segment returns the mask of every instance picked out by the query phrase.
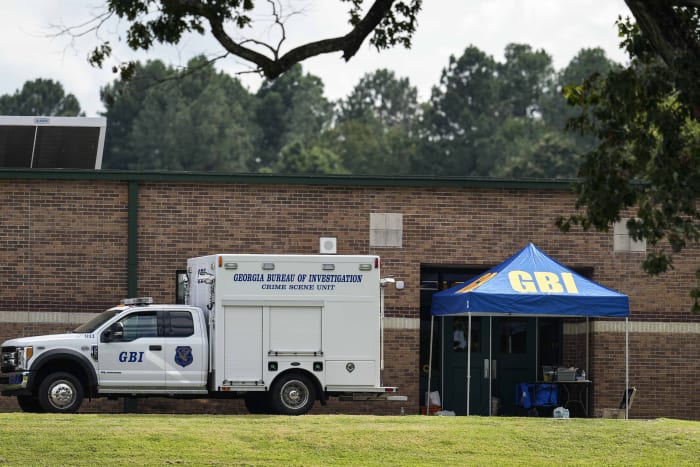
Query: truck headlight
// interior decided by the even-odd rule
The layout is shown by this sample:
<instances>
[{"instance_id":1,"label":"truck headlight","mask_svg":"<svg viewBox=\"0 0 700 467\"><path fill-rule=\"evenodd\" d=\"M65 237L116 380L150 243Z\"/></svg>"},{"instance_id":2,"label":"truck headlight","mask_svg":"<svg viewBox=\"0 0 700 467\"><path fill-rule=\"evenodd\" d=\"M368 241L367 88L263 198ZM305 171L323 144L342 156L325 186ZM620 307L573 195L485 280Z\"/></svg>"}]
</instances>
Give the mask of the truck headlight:
<instances>
[{"instance_id":1,"label":"truck headlight","mask_svg":"<svg viewBox=\"0 0 700 467\"><path fill-rule=\"evenodd\" d=\"M33 354L33 346L23 347L23 354L20 360L22 369L27 369L29 366L29 360L32 358Z\"/></svg>"},{"instance_id":2,"label":"truck headlight","mask_svg":"<svg viewBox=\"0 0 700 467\"><path fill-rule=\"evenodd\" d=\"M28 364L33 355L33 346L28 346L26 347L16 347L16 356L15 360L17 369L19 371L28 369Z\"/></svg>"}]
</instances>

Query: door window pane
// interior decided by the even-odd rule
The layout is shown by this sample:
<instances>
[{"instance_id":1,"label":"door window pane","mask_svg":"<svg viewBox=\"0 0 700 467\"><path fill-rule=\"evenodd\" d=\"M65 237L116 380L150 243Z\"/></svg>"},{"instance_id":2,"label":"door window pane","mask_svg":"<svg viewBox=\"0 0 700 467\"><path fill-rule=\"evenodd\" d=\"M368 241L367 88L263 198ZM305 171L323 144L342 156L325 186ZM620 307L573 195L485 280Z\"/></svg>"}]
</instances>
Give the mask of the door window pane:
<instances>
[{"instance_id":1,"label":"door window pane","mask_svg":"<svg viewBox=\"0 0 700 467\"><path fill-rule=\"evenodd\" d=\"M132 314L121 320L123 327L123 341L132 341L139 338L148 337L158 337L157 317L155 312L145 312Z\"/></svg>"},{"instance_id":2,"label":"door window pane","mask_svg":"<svg viewBox=\"0 0 700 467\"><path fill-rule=\"evenodd\" d=\"M189 311L169 311L170 323L169 330L167 334L168 337L186 337L194 334L194 329L192 316Z\"/></svg>"},{"instance_id":3,"label":"door window pane","mask_svg":"<svg viewBox=\"0 0 700 467\"><path fill-rule=\"evenodd\" d=\"M561 354L562 350L561 345L561 336L562 320L557 318L539 318L539 333L538 331L539 340L538 346L539 352L538 361L543 365L556 367L561 365Z\"/></svg>"},{"instance_id":4,"label":"door window pane","mask_svg":"<svg viewBox=\"0 0 700 467\"><path fill-rule=\"evenodd\" d=\"M468 343L467 338L469 325L467 318L457 317L453 319L452 339L453 337L453 351L463 352L466 351ZM480 319L472 319L471 332L471 350L474 352L481 352L481 343L480 339L481 333L480 325L481 323Z\"/></svg>"},{"instance_id":5,"label":"door window pane","mask_svg":"<svg viewBox=\"0 0 700 467\"><path fill-rule=\"evenodd\" d=\"M526 353L527 349L527 322L522 319L515 319L511 318L500 322L499 334L500 352L507 354L519 354Z\"/></svg>"}]
</instances>

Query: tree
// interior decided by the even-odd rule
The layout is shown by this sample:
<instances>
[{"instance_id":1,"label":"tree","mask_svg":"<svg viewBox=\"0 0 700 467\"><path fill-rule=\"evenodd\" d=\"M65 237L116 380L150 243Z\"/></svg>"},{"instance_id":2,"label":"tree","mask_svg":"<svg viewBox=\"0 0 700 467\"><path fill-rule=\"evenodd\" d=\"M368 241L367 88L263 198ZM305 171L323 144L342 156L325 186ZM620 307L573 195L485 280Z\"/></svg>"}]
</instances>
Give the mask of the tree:
<instances>
[{"instance_id":1,"label":"tree","mask_svg":"<svg viewBox=\"0 0 700 467\"><path fill-rule=\"evenodd\" d=\"M501 139L504 143L505 162L494 171L493 175L515 177L575 178L582 155L595 147L598 141L595 136L576 132L565 132L566 122L580 114L581 110L568 105L562 93L567 85L578 84L593 73L605 73L619 66L607 58L604 51L600 48L580 50L564 69L552 75L551 68L544 52L540 50L536 55L521 46L520 50L526 50L531 57L528 63L536 63L536 56L542 57L539 65L530 74L524 70L519 72L517 67L511 65L512 73L515 77L540 76L538 80L532 82L540 84L530 86L532 90L521 97L520 110L529 106L532 111L523 116L511 116L500 127Z\"/></svg>"},{"instance_id":2,"label":"tree","mask_svg":"<svg viewBox=\"0 0 700 467\"><path fill-rule=\"evenodd\" d=\"M285 21L297 11L286 14L282 0L268 0L265 5L269 6L273 24L280 30L278 43L267 43L255 38L236 39L229 31L246 32L253 24L251 13L262 0L160 0L107 0L105 11L88 24L66 29L65 34L82 35L100 28L110 18L114 16L128 23L127 44L134 50L149 50L155 43L176 44L182 39L184 34L192 32L203 34L208 26L210 33L224 49L225 55L232 54L251 63L268 79L274 79L289 70L296 64L310 57L333 52L342 52L346 61L353 57L368 36L370 43L380 50L400 44L410 48L411 38L415 30L422 0L340 0L350 4L348 17L351 28L345 35L317 40L296 47L284 53L282 47L286 41ZM97 45L88 61L100 67L110 55L112 50L108 40ZM124 80L133 70L134 62L119 65Z\"/></svg>"},{"instance_id":3,"label":"tree","mask_svg":"<svg viewBox=\"0 0 700 467\"><path fill-rule=\"evenodd\" d=\"M554 74L551 57L543 50L533 51L530 45L523 44L507 44L505 51L505 62L497 66L500 84L500 100L502 104L502 112L508 115L516 117L532 117L535 113L540 111L542 97L551 85Z\"/></svg>"},{"instance_id":4,"label":"tree","mask_svg":"<svg viewBox=\"0 0 700 467\"><path fill-rule=\"evenodd\" d=\"M342 161L340 157L327 149L317 146L313 146L307 149L300 141L295 141L282 149L279 159L272 168L263 170L263 172L298 174L347 174L348 170L342 165Z\"/></svg>"},{"instance_id":5,"label":"tree","mask_svg":"<svg viewBox=\"0 0 700 467\"><path fill-rule=\"evenodd\" d=\"M360 120L378 123L385 128L396 126L409 126L415 119L418 113L417 89L411 85L408 78L397 78L393 71L386 69L379 69L364 75L353 89L348 97L340 102L338 119L341 123L350 120Z\"/></svg>"},{"instance_id":6,"label":"tree","mask_svg":"<svg viewBox=\"0 0 700 467\"><path fill-rule=\"evenodd\" d=\"M563 93L565 87L578 85L585 79L594 74L605 74L615 68L619 69L620 65L608 59L603 48L583 48L572 59L565 68L557 73L554 81L554 85L550 87L542 98L540 111L543 119L549 127L564 130L568 120L575 117L580 113L581 109L568 105ZM589 144L587 144L587 150L592 149L595 140L589 136L586 140Z\"/></svg>"},{"instance_id":7,"label":"tree","mask_svg":"<svg viewBox=\"0 0 700 467\"><path fill-rule=\"evenodd\" d=\"M700 80L700 45L700 0L624 0L637 21L633 31L629 30L630 22L627 31L622 31L628 38L628 50L633 55L645 55L652 52L675 74L675 86L679 93L679 98L687 104L695 105L700 99L700 90L697 85ZM635 40L631 37L638 31L643 40ZM700 108L696 105L694 112L697 119Z\"/></svg>"},{"instance_id":8,"label":"tree","mask_svg":"<svg viewBox=\"0 0 700 467\"><path fill-rule=\"evenodd\" d=\"M635 25L629 20L618 22L624 45L632 60L628 67L593 76L580 85L566 89L567 99L573 105L581 107L584 112L570 123L572 127L597 137L600 144L586 155L580 172L583 179L577 187L579 213L559 220L560 227L566 231L573 225L605 230L625 212L634 212L634 217L627 225L634 240L645 239L652 248L643 264L644 270L655 275L673 267L673 255L682 251L688 243L700 241L700 215L697 202L700 192L700 94L697 88L700 66L695 58L700 40L700 12L698 7L667 7L653 0L646 6L628 0L645 13L653 11L678 30L671 32L653 29L654 19L646 18ZM695 300L693 311L699 311L700 286L690 291ZM667 49L670 43L677 44L674 50ZM700 282L700 268L697 274Z\"/></svg>"},{"instance_id":9,"label":"tree","mask_svg":"<svg viewBox=\"0 0 700 467\"><path fill-rule=\"evenodd\" d=\"M160 61L149 62L144 66L138 64L134 78L128 82L118 81L103 90L103 97L107 106L108 134L104 159L107 168L218 171L249 171L254 155L253 150L258 133L253 120L255 104L253 98L237 80L215 70L202 56L189 61L188 67L200 68L197 74L165 67ZM143 85L143 80L150 82L152 78L160 79L164 76L176 76L173 80L164 82L156 86Z\"/></svg>"},{"instance_id":10,"label":"tree","mask_svg":"<svg viewBox=\"0 0 700 467\"><path fill-rule=\"evenodd\" d=\"M577 155L577 148L574 140L567 135L554 131L539 129L537 138L527 135L532 129L522 129L523 125L543 126L542 122L531 122L520 120L516 120L506 123L504 132L505 140L512 143L512 147L508 149L508 156L502 166L495 168L493 175L505 177L520 178L575 178L580 159Z\"/></svg>"},{"instance_id":11,"label":"tree","mask_svg":"<svg viewBox=\"0 0 700 467\"><path fill-rule=\"evenodd\" d=\"M77 98L72 94L66 94L61 84L52 79L40 79L25 82L21 90L17 90L13 95L6 95L0 96L0 114L7 115L30 116L84 116Z\"/></svg>"},{"instance_id":12,"label":"tree","mask_svg":"<svg viewBox=\"0 0 700 467\"><path fill-rule=\"evenodd\" d=\"M134 122L140 113L147 96L152 89L151 83L164 79L167 75L168 69L161 60L148 61L145 65L139 63L135 66L133 79L129 81L117 80L101 89L101 99L107 110L103 115L108 118L103 161L103 167L110 169L127 169L135 167L139 164L139 154L135 153L128 145L128 141L134 128Z\"/></svg>"},{"instance_id":13,"label":"tree","mask_svg":"<svg viewBox=\"0 0 700 467\"><path fill-rule=\"evenodd\" d=\"M502 117L499 113L499 87L496 61L474 46L469 46L459 59L451 55L448 67L443 70L439 86L433 88L430 101L424 112L421 128L418 156L411 169L419 173L432 173L439 175L471 176L489 174L502 155L498 149L499 143L493 137Z\"/></svg>"},{"instance_id":14,"label":"tree","mask_svg":"<svg viewBox=\"0 0 700 467\"><path fill-rule=\"evenodd\" d=\"M254 111L255 121L261 134L256 150L256 170L275 165L283 147L297 141L309 146L319 137L323 129L329 124L332 117L332 106L325 97L322 80L316 76L303 73L302 66L297 64L276 80L264 82L256 95L257 104Z\"/></svg>"},{"instance_id":15,"label":"tree","mask_svg":"<svg viewBox=\"0 0 700 467\"><path fill-rule=\"evenodd\" d=\"M338 111L337 122L334 128L323 135L324 145L341 157L345 166L354 174L408 174L414 151L415 128L418 116L417 89L411 85L407 78L397 78L393 72L385 69L379 69L362 77L349 96L338 103Z\"/></svg>"}]
</instances>

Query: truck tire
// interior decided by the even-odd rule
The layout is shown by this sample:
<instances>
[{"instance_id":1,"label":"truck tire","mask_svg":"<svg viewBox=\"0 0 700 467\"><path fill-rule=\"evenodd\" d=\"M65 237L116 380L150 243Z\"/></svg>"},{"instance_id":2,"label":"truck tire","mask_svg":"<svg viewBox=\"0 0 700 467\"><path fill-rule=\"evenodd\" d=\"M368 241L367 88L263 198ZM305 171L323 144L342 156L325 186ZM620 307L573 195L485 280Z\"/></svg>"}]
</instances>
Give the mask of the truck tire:
<instances>
[{"instance_id":1,"label":"truck tire","mask_svg":"<svg viewBox=\"0 0 700 467\"><path fill-rule=\"evenodd\" d=\"M48 375L39 386L38 399L41 406L46 412L55 413L73 413L77 411L82 403L84 392L81 382L73 374L62 372L56 372Z\"/></svg>"},{"instance_id":2,"label":"truck tire","mask_svg":"<svg viewBox=\"0 0 700 467\"><path fill-rule=\"evenodd\" d=\"M33 396L17 396L17 401L20 408L23 412L32 413L43 413L44 411L39 402L37 398Z\"/></svg>"},{"instance_id":3,"label":"truck tire","mask_svg":"<svg viewBox=\"0 0 700 467\"><path fill-rule=\"evenodd\" d=\"M250 392L245 395L245 404L246 408L250 414L268 414L271 412L269 394L266 392Z\"/></svg>"},{"instance_id":4,"label":"truck tire","mask_svg":"<svg viewBox=\"0 0 700 467\"><path fill-rule=\"evenodd\" d=\"M313 406L316 396L316 389L309 377L301 373L288 373L280 376L276 379L272 386L271 393L271 399L272 407L276 413L286 415L302 415L307 413Z\"/></svg>"}]
</instances>

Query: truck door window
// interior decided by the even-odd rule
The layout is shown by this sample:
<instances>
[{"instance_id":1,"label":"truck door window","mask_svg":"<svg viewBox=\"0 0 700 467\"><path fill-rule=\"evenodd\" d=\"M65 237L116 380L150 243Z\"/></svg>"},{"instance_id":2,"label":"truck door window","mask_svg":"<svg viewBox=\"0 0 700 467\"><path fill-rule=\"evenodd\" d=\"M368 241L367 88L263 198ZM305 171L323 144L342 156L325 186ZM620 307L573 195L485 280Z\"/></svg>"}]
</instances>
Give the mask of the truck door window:
<instances>
[{"instance_id":1,"label":"truck door window","mask_svg":"<svg viewBox=\"0 0 700 467\"><path fill-rule=\"evenodd\" d=\"M157 316L155 312L143 312L131 314L120 321L123 326L123 342L128 342L139 338L148 337L158 337Z\"/></svg>"},{"instance_id":2,"label":"truck door window","mask_svg":"<svg viewBox=\"0 0 700 467\"><path fill-rule=\"evenodd\" d=\"M166 336L171 337L186 337L194 334L194 328L192 314L188 311L170 311L168 315L170 323L166 328Z\"/></svg>"}]
</instances>

